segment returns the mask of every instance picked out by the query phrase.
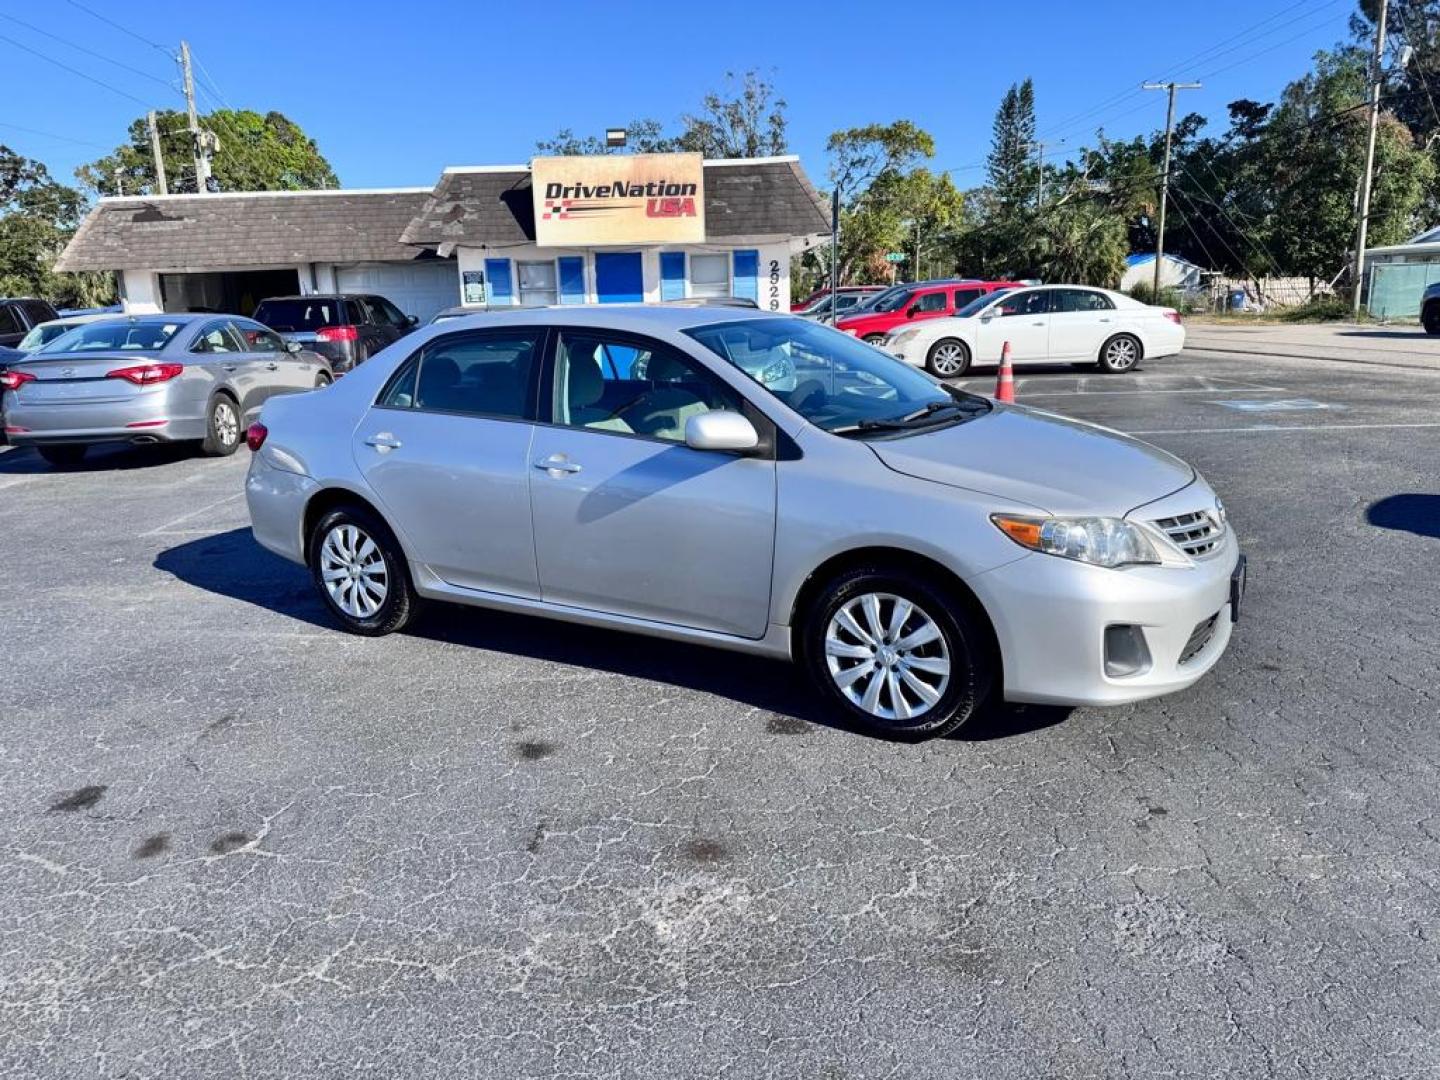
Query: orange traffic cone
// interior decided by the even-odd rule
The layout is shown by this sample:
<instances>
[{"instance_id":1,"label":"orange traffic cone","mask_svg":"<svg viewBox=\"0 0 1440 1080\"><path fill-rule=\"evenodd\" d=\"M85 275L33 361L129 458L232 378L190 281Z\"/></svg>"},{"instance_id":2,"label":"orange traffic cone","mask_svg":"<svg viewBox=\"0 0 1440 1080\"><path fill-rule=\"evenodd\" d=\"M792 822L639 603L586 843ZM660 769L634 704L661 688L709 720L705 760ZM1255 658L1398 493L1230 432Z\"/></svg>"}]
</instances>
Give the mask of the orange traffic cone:
<instances>
[{"instance_id":1,"label":"orange traffic cone","mask_svg":"<svg viewBox=\"0 0 1440 1080\"><path fill-rule=\"evenodd\" d=\"M1015 399L1014 394L1014 383L1010 344L1007 340L1003 345L996 386L995 399L1002 402L1013 403Z\"/></svg>"}]
</instances>

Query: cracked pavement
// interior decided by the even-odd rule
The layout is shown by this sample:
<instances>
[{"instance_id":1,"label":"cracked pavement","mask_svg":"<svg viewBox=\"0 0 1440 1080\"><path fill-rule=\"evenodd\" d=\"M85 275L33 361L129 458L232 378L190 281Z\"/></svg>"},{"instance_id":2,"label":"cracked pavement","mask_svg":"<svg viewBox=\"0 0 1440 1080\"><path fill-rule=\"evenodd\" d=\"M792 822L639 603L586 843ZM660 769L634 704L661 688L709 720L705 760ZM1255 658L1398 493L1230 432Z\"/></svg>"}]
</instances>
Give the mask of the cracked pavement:
<instances>
[{"instance_id":1,"label":"cracked pavement","mask_svg":"<svg viewBox=\"0 0 1440 1080\"><path fill-rule=\"evenodd\" d=\"M1020 377L1019 400L1136 432L1195 463L1223 495L1250 558L1251 590L1230 653L1200 685L1173 697L1109 710L998 709L950 739L912 747L878 742L827 725L786 665L478 610L434 609L408 634L367 641L332 630L303 570L266 554L249 540L241 490L245 455L217 463L170 449L107 449L78 471L52 472L28 450L0 454L6 678L0 705L0 1074L30 1077L560 1076L575 1077L1433 1077L1440 1068L1440 765L1436 673L1440 652L1440 427L1434 410L1440 374L1195 352L1118 380L1057 369ZM1312 400L1328 409L1250 414L1223 401Z\"/></svg>"}]
</instances>

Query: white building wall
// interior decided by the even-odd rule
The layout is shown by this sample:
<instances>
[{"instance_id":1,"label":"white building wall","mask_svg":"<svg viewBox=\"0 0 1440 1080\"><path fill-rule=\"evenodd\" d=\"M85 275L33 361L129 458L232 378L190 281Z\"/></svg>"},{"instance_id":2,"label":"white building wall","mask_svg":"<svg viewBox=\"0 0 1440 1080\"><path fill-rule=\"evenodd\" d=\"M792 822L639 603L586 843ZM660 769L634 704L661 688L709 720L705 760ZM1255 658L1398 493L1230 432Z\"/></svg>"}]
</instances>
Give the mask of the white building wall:
<instances>
[{"instance_id":1,"label":"white building wall","mask_svg":"<svg viewBox=\"0 0 1440 1080\"><path fill-rule=\"evenodd\" d=\"M159 274L153 271L129 269L120 272L122 297L122 307L126 313L141 314L155 314L163 311Z\"/></svg>"}]
</instances>

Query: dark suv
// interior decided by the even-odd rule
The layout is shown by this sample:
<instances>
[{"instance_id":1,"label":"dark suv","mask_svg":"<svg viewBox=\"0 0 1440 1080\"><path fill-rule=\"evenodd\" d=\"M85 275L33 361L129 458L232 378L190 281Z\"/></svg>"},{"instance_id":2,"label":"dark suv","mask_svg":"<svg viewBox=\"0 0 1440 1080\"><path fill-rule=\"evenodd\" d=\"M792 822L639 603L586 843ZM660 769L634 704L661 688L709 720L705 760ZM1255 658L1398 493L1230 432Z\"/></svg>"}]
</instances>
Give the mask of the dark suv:
<instances>
[{"instance_id":1,"label":"dark suv","mask_svg":"<svg viewBox=\"0 0 1440 1080\"><path fill-rule=\"evenodd\" d=\"M37 324L56 319L58 314L51 304L44 300L31 298L0 299L0 346L13 347Z\"/></svg>"},{"instance_id":2,"label":"dark suv","mask_svg":"<svg viewBox=\"0 0 1440 1080\"><path fill-rule=\"evenodd\" d=\"M276 331L285 339L326 357L337 374L349 371L372 355L411 331L418 323L417 317L404 315L390 300L374 295L342 294L321 294L270 298L261 301L254 312L253 319Z\"/></svg>"}]
</instances>

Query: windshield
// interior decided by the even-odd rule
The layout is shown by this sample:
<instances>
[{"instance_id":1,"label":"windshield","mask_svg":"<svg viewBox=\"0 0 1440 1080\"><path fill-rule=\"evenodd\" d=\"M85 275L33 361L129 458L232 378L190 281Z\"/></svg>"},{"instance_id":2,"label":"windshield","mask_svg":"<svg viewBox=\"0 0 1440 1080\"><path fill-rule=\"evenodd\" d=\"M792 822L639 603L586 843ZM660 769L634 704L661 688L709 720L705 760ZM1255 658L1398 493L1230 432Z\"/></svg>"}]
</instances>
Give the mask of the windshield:
<instances>
[{"instance_id":1,"label":"windshield","mask_svg":"<svg viewBox=\"0 0 1440 1080\"><path fill-rule=\"evenodd\" d=\"M157 352L164 348L180 327L180 323L160 320L124 320L83 325L70 328L40 348L39 353L106 351L132 351Z\"/></svg>"},{"instance_id":2,"label":"windshield","mask_svg":"<svg viewBox=\"0 0 1440 1080\"><path fill-rule=\"evenodd\" d=\"M903 306L912 296L913 290L906 288L888 290L880 295L872 302L865 305L865 310L876 312L888 312L896 310Z\"/></svg>"},{"instance_id":3,"label":"windshield","mask_svg":"<svg viewBox=\"0 0 1440 1080\"><path fill-rule=\"evenodd\" d=\"M316 330L323 327L340 325L346 321L341 313L339 301L334 297L265 300L256 308L253 319L279 332L300 332Z\"/></svg>"},{"instance_id":4,"label":"windshield","mask_svg":"<svg viewBox=\"0 0 1440 1080\"><path fill-rule=\"evenodd\" d=\"M844 333L806 319L781 317L704 326L686 330L686 334L740 370L809 421L831 432L842 433L903 430L966 419L988 412L990 406L981 398L949 390L912 368Z\"/></svg>"},{"instance_id":5,"label":"windshield","mask_svg":"<svg viewBox=\"0 0 1440 1080\"><path fill-rule=\"evenodd\" d=\"M1011 290L1010 288L1002 288L976 298L955 311L953 318L971 317L995 300Z\"/></svg>"},{"instance_id":6,"label":"windshield","mask_svg":"<svg viewBox=\"0 0 1440 1080\"><path fill-rule=\"evenodd\" d=\"M47 323L33 327L15 347L24 352L31 352L35 351L64 333L77 324Z\"/></svg>"}]
</instances>

